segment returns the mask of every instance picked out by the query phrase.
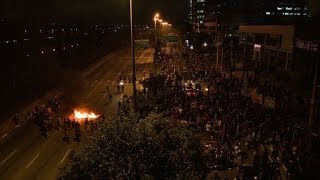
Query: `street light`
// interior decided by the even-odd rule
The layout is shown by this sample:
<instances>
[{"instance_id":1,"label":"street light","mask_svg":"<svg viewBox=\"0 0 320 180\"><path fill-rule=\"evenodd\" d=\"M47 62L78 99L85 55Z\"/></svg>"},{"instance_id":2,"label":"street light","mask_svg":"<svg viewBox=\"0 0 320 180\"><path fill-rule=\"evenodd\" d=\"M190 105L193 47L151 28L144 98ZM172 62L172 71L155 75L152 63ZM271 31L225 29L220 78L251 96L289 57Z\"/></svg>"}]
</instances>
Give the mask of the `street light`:
<instances>
[{"instance_id":1,"label":"street light","mask_svg":"<svg viewBox=\"0 0 320 180\"><path fill-rule=\"evenodd\" d=\"M131 43L131 47L132 61L132 65L133 75L132 79L133 87L133 99L134 109L136 112L136 74L135 59L134 42L133 24L133 9L132 0L130 0L130 27Z\"/></svg>"},{"instance_id":2,"label":"street light","mask_svg":"<svg viewBox=\"0 0 320 180\"><path fill-rule=\"evenodd\" d=\"M155 54L157 53L157 49L156 51L157 47L157 28L156 30L157 26L157 21L159 21L160 23L159 16L160 16L159 13L156 13L154 17L154 21L155 25L154 26L155 40L155 44L154 46L155 50ZM154 74L156 77L156 61L158 60L154 59Z\"/></svg>"},{"instance_id":3,"label":"street light","mask_svg":"<svg viewBox=\"0 0 320 180\"><path fill-rule=\"evenodd\" d=\"M167 22L163 22L161 23L163 26L167 26L169 24Z\"/></svg>"}]
</instances>

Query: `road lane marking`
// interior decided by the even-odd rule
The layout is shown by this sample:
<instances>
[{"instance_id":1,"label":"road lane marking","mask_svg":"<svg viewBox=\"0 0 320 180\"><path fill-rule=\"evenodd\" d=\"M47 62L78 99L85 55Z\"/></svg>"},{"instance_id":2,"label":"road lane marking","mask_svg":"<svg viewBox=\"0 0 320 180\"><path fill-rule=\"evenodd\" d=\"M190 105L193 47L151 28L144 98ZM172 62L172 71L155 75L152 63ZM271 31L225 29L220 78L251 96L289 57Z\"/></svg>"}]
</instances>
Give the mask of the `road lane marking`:
<instances>
[{"instance_id":1,"label":"road lane marking","mask_svg":"<svg viewBox=\"0 0 320 180\"><path fill-rule=\"evenodd\" d=\"M90 86L93 87L89 93L86 98L88 99L94 92L95 90L99 88L99 86L104 82L100 81L98 82L97 80ZM96 83L97 82L99 83Z\"/></svg>"},{"instance_id":2,"label":"road lane marking","mask_svg":"<svg viewBox=\"0 0 320 180\"><path fill-rule=\"evenodd\" d=\"M40 153L38 153L29 163L26 167L27 168L29 168L33 163L39 156Z\"/></svg>"},{"instance_id":3,"label":"road lane marking","mask_svg":"<svg viewBox=\"0 0 320 180\"><path fill-rule=\"evenodd\" d=\"M97 80L96 80L89 86L93 87L97 82Z\"/></svg>"},{"instance_id":4,"label":"road lane marking","mask_svg":"<svg viewBox=\"0 0 320 180\"><path fill-rule=\"evenodd\" d=\"M60 164L62 164L71 150L71 149L70 147L60 162Z\"/></svg>"},{"instance_id":5,"label":"road lane marking","mask_svg":"<svg viewBox=\"0 0 320 180\"><path fill-rule=\"evenodd\" d=\"M0 166L4 164L8 159L16 153L16 150L15 150L9 154L2 162L1 160Z\"/></svg>"},{"instance_id":6,"label":"road lane marking","mask_svg":"<svg viewBox=\"0 0 320 180\"><path fill-rule=\"evenodd\" d=\"M104 85L104 87L107 86L110 81L111 80L107 80L107 81Z\"/></svg>"},{"instance_id":7,"label":"road lane marking","mask_svg":"<svg viewBox=\"0 0 320 180\"><path fill-rule=\"evenodd\" d=\"M101 88L103 84L98 84L99 85L92 89L91 90L87 96L86 95L86 99L89 99L93 94L96 89L100 87L100 85L101 85ZM106 73L109 75L110 75L114 74L111 72ZM113 61L116 63L112 65L115 65L117 64L117 61ZM124 60L122 60L119 62L118 63L122 64L122 61ZM103 79L107 79L107 75L106 78ZM111 80L107 81L110 82L110 81ZM129 63L129 58L128 61Z\"/></svg>"},{"instance_id":8,"label":"road lane marking","mask_svg":"<svg viewBox=\"0 0 320 180\"><path fill-rule=\"evenodd\" d=\"M106 62L106 60L110 59L118 54L122 53L121 52L126 50L126 48L124 49L122 49L111 54L107 55L102 58L101 57L101 61L94 65L81 75L83 76L81 77L86 77L88 75L97 68L99 67Z\"/></svg>"},{"instance_id":9,"label":"road lane marking","mask_svg":"<svg viewBox=\"0 0 320 180\"><path fill-rule=\"evenodd\" d=\"M107 73L104 77L106 77L103 79L107 79L110 78L111 74L113 78L115 76L113 75L121 74L121 72L125 70L127 68L129 61L130 63L131 58L126 59L124 58L120 58L120 61L117 63L122 64L122 68L119 74L119 71L113 72L112 71ZM113 82L111 86L111 87L117 84L117 80L119 78L115 78L116 80L114 81ZM101 99L104 100L101 98L99 98L98 102L96 104L102 101L101 100ZM88 98L91 94L88 95L88 96L86 99L90 99ZM141 53L136 53L139 54ZM139 56L141 57L140 54ZM140 57L135 57L138 58ZM116 65L115 63L114 65ZM113 79L112 77L111 79ZM110 80L109 82L111 82Z\"/></svg>"},{"instance_id":10,"label":"road lane marking","mask_svg":"<svg viewBox=\"0 0 320 180\"><path fill-rule=\"evenodd\" d=\"M5 138L8 134L7 133L3 135L2 138Z\"/></svg>"}]
</instances>

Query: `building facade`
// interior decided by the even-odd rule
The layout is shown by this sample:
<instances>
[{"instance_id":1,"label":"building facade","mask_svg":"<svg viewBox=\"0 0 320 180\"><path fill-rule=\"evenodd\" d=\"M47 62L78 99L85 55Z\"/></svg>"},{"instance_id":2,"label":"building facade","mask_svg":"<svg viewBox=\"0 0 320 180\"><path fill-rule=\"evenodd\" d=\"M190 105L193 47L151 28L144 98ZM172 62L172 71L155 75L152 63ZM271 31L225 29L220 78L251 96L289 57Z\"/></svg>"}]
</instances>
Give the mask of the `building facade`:
<instances>
[{"instance_id":1,"label":"building facade","mask_svg":"<svg viewBox=\"0 0 320 180\"><path fill-rule=\"evenodd\" d=\"M207 34L216 33L219 31L220 22L220 18L223 12L223 1L219 0L193 0L192 5L192 26L193 32L199 33L203 33Z\"/></svg>"},{"instance_id":2,"label":"building facade","mask_svg":"<svg viewBox=\"0 0 320 180\"><path fill-rule=\"evenodd\" d=\"M265 16L269 16L284 17L295 19L298 17L310 17L311 13L310 15L308 7L308 2L305 0L264 0L259 5L260 12Z\"/></svg>"},{"instance_id":3,"label":"building facade","mask_svg":"<svg viewBox=\"0 0 320 180\"><path fill-rule=\"evenodd\" d=\"M293 25L240 25L239 31L240 35L240 41L243 47L243 52L244 56L249 58L260 63L264 61L265 64L276 64L280 67L282 67L287 70L292 62L292 56L294 44L295 28Z\"/></svg>"}]
</instances>

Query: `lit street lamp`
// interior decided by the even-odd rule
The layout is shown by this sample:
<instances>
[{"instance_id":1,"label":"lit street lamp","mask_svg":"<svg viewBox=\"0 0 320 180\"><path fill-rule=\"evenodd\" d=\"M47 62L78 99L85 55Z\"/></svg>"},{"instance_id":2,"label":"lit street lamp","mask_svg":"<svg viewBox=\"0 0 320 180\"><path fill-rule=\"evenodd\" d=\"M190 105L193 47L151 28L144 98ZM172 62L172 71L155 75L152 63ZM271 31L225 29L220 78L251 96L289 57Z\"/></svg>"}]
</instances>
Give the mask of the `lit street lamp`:
<instances>
[{"instance_id":1,"label":"lit street lamp","mask_svg":"<svg viewBox=\"0 0 320 180\"><path fill-rule=\"evenodd\" d=\"M203 47L207 47L208 45L205 41L203 44Z\"/></svg>"}]
</instances>

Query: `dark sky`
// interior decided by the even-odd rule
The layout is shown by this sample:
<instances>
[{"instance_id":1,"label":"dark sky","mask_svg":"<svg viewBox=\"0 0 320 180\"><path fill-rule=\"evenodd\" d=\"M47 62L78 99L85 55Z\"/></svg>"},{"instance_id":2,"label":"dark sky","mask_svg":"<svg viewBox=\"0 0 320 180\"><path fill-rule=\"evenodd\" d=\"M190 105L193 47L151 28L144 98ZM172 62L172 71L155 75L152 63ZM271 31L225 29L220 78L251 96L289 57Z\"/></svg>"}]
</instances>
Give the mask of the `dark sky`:
<instances>
[{"instance_id":1,"label":"dark sky","mask_svg":"<svg viewBox=\"0 0 320 180\"><path fill-rule=\"evenodd\" d=\"M93 22L118 23L127 23L129 10L129 0L1 0L0 7L0 14L6 16L10 19L14 19L19 21L34 22L41 22L46 20L50 17L55 16L57 20L88 22L93 21ZM184 0L133 0L135 12L136 24L145 23L152 23L152 16L155 11L159 11L164 19L169 19L172 23L179 24L183 23L183 17L184 17L186 1Z\"/></svg>"}]
</instances>

